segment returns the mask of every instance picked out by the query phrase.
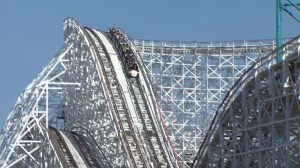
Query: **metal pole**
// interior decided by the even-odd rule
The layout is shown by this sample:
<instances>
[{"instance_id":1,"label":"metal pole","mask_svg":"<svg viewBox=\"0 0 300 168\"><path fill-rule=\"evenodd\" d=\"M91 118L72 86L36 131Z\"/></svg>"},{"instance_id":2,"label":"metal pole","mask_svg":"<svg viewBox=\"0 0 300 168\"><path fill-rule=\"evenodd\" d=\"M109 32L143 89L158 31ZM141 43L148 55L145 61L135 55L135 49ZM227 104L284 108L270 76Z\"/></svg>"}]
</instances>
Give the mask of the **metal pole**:
<instances>
[{"instance_id":1,"label":"metal pole","mask_svg":"<svg viewBox=\"0 0 300 168\"><path fill-rule=\"evenodd\" d=\"M281 31L281 27L282 23L281 24L282 19L282 15L281 12L282 14L281 4L281 0L276 0L276 47L277 49L281 47L282 43ZM277 62L283 61L282 60L282 51L281 49L277 51Z\"/></svg>"}]
</instances>

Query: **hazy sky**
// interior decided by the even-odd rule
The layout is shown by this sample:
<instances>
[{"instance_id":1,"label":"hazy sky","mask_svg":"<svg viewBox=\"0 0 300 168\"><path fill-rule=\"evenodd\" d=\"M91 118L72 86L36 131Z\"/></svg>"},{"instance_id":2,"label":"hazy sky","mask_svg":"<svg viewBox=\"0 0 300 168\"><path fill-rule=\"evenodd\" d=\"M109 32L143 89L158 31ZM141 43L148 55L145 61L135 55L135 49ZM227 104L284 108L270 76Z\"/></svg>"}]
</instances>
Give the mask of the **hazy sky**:
<instances>
[{"instance_id":1,"label":"hazy sky","mask_svg":"<svg viewBox=\"0 0 300 168\"><path fill-rule=\"evenodd\" d=\"M63 20L67 17L74 17L83 25L104 30L113 25L123 28L126 31L134 38L138 39L192 41L210 41L268 39L275 38L275 1L269 0L152 0L63 0L40 1L34 0L0 0L0 75L1 79L0 86L0 129L19 95L25 88L60 49L63 44ZM300 34L299 24L285 14L283 16L283 37L292 37Z\"/></svg>"}]
</instances>

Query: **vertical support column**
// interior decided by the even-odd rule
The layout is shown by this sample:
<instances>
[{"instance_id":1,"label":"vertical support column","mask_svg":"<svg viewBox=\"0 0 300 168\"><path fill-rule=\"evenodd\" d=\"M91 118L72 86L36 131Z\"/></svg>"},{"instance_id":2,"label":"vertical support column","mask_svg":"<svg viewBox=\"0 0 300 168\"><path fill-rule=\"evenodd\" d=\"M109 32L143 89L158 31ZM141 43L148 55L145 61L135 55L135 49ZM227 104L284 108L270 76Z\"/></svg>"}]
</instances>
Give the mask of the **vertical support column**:
<instances>
[{"instance_id":1,"label":"vertical support column","mask_svg":"<svg viewBox=\"0 0 300 168\"><path fill-rule=\"evenodd\" d=\"M47 82L46 87L46 129L50 128L49 127L48 117L49 111L49 86Z\"/></svg>"},{"instance_id":2,"label":"vertical support column","mask_svg":"<svg viewBox=\"0 0 300 168\"><path fill-rule=\"evenodd\" d=\"M281 47L282 43L281 30L282 13L281 2L281 0L276 0L276 47L277 49ZM282 60L282 53L281 49L277 51L277 62L283 61Z\"/></svg>"}]
</instances>

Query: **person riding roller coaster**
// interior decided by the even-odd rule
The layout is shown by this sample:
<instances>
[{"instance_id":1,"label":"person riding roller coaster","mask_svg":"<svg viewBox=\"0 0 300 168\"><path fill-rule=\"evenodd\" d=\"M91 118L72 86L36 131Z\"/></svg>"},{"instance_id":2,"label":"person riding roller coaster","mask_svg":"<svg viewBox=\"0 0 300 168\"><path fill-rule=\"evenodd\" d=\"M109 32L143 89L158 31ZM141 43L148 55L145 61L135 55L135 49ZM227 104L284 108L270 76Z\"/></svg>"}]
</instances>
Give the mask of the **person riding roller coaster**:
<instances>
[{"instance_id":1,"label":"person riding roller coaster","mask_svg":"<svg viewBox=\"0 0 300 168\"><path fill-rule=\"evenodd\" d=\"M120 32L120 30L113 27L114 28L111 28L109 32L110 32L112 41L114 41L115 45L119 51L121 58L121 59L125 66L130 76L136 78L134 77L138 77L139 71L138 72L138 67L135 58L135 56L128 43L125 36Z\"/></svg>"}]
</instances>

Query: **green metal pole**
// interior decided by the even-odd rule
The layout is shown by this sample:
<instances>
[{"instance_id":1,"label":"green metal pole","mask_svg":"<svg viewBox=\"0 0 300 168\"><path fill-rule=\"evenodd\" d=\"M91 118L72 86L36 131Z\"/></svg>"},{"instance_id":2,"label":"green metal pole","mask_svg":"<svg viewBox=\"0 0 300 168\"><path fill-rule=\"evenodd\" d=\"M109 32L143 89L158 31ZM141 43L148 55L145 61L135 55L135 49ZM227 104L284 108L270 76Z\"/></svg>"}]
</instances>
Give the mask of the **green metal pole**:
<instances>
[{"instance_id":1,"label":"green metal pole","mask_svg":"<svg viewBox=\"0 0 300 168\"><path fill-rule=\"evenodd\" d=\"M282 21L281 23L282 19L282 13L281 4L281 0L276 0L276 48L280 48L282 44L281 29ZM283 61L282 60L282 51L281 49L277 51L277 62Z\"/></svg>"}]
</instances>

